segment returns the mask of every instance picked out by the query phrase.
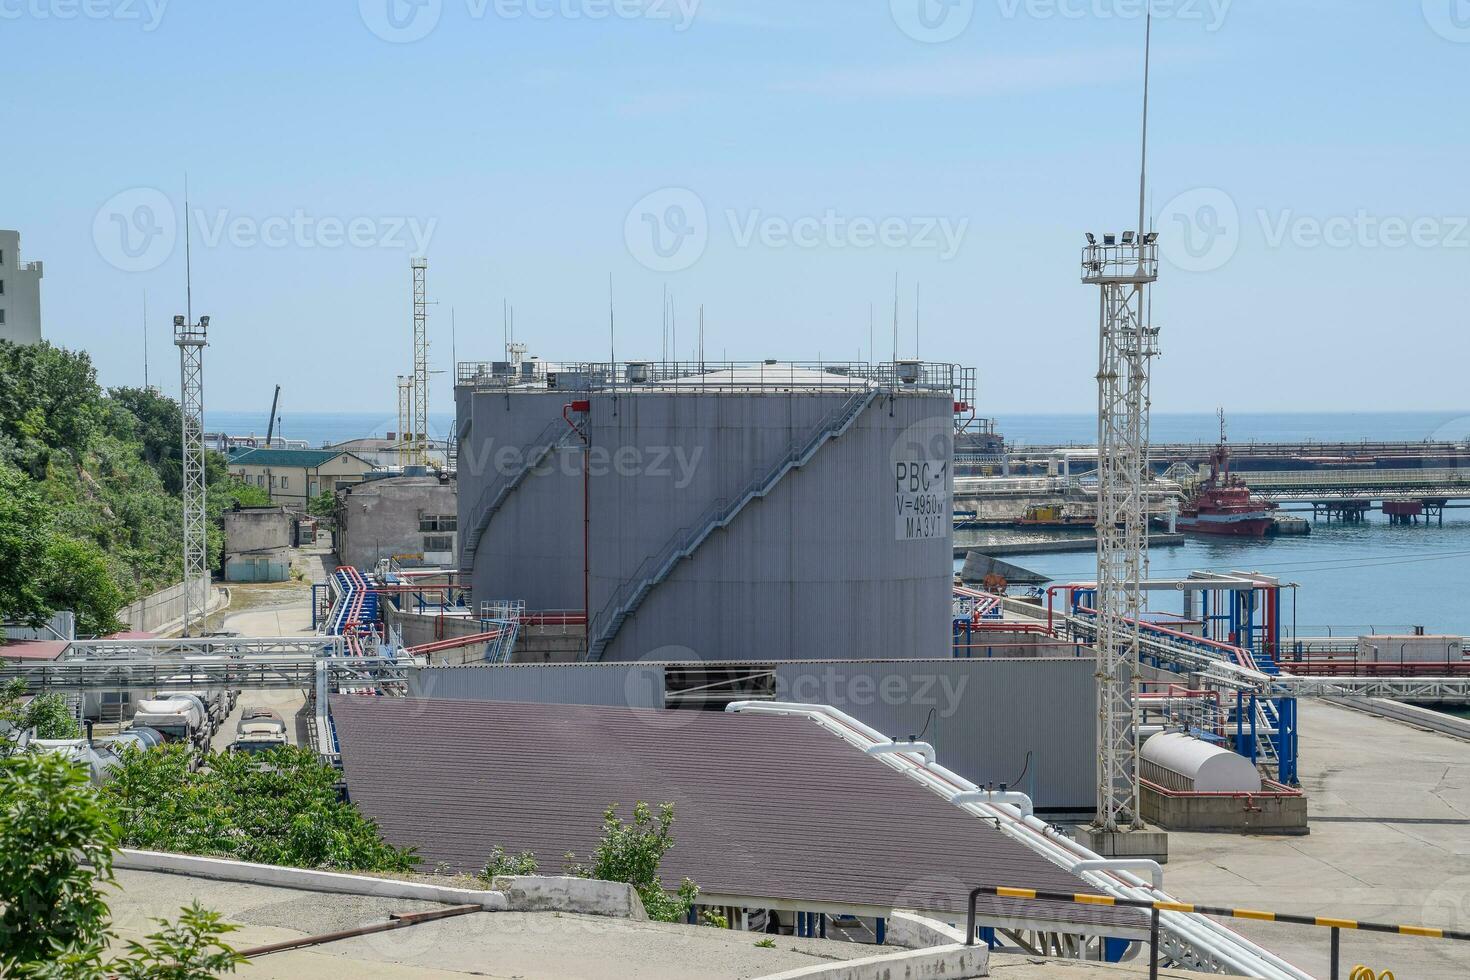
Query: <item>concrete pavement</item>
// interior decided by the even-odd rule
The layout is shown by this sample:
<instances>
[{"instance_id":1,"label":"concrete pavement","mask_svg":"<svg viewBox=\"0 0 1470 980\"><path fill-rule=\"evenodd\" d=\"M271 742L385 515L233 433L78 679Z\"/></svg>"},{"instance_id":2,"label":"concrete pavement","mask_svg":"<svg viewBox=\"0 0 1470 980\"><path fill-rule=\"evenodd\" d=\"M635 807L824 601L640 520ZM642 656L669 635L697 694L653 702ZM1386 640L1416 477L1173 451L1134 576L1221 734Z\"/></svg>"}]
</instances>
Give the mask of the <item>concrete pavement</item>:
<instances>
[{"instance_id":1,"label":"concrete pavement","mask_svg":"<svg viewBox=\"0 0 1470 980\"><path fill-rule=\"evenodd\" d=\"M1301 703L1301 771L1310 806L1310 836L1282 837L1171 833L1165 887L1179 899L1208 904L1470 930L1470 743L1315 701ZM1392 970L1401 979L1470 977L1470 943L1343 931L1343 977L1357 964ZM1230 926L1315 975L1328 976L1329 930L1236 920Z\"/></svg>"}]
</instances>

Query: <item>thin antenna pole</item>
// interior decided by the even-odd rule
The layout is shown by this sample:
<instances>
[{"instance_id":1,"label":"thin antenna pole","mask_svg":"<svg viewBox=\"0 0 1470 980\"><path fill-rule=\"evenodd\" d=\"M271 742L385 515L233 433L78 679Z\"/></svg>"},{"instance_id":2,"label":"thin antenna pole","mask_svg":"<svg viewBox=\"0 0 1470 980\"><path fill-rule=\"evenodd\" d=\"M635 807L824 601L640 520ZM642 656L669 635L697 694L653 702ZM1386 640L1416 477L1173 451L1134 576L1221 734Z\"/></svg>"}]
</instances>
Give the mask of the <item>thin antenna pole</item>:
<instances>
[{"instance_id":1,"label":"thin antenna pole","mask_svg":"<svg viewBox=\"0 0 1470 980\"><path fill-rule=\"evenodd\" d=\"M609 365L613 395L613 415L617 414L616 408L618 372L617 367L615 337L615 315L613 281L613 276L610 272L608 277L609 289L609 321L610 361Z\"/></svg>"},{"instance_id":2,"label":"thin antenna pole","mask_svg":"<svg viewBox=\"0 0 1470 980\"><path fill-rule=\"evenodd\" d=\"M185 192L185 211L186 249L186 324L192 327L194 321L192 315L192 280L190 215L188 176L187 171L184 176Z\"/></svg>"},{"instance_id":3,"label":"thin antenna pole","mask_svg":"<svg viewBox=\"0 0 1470 980\"><path fill-rule=\"evenodd\" d=\"M147 293L145 289L143 300L143 343L144 365L144 391L148 390L149 386L148 338Z\"/></svg>"},{"instance_id":4,"label":"thin antenna pole","mask_svg":"<svg viewBox=\"0 0 1470 980\"><path fill-rule=\"evenodd\" d=\"M503 346L505 355L509 358L510 337L509 332L509 309L508 298L503 298Z\"/></svg>"},{"instance_id":5,"label":"thin antenna pole","mask_svg":"<svg viewBox=\"0 0 1470 980\"><path fill-rule=\"evenodd\" d=\"M915 307L915 358L918 359L920 355L920 285L916 280Z\"/></svg>"},{"instance_id":6,"label":"thin antenna pole","mask_svg":"<svg viewBox=\"0 0 1470 980\"><path fill-rule=\"evenodd\" d=\"M1151 51L1151 5L1146 20L1146 35L1142 136L1138 233L1140 237L1144 235L1146 230L1145 222L1146 182L1148 139L1148 118Z\"/></svg>"},{"instance_id":7,"label":"thin antenna pole","mask_svg":"<svg viewBox=\"0 0 1470 980\"><path fill-rule=\"evenodd\" d=\"M868 356L870 361L876 362L876 353L874 343L874 305L871 301L869 304L869 339Z\"/></svg>"},{"instance_id":8,"label":"thin antenna pole","mask_svg":"<svg viewBox=\"0 0 1470 980\"><path fill-rule=\"evenodd\" d=\"M451 357L455 371L457 372L457 342L456 331L455 308L451 306Z\"/></svg>"},{"instance_id":9,"label":"thin antenna pole","mask_svg":"<svg viewBox=\"0 0 1470 980\"><path fill-rule=\"evenodd\" d=\"M661 327L662 361L667 364L668 358L669 341L668 330L668 292L667 283L664 282L661 312Z\"/></svg>"},{"instance_id":10,"label":"thin antenna pole","mask_svg":"<svg viewBox=\"0 0 1470 980\"><path fill-rule=\"evenodd\" d=\"M700 364L700 369L703 370L705 357L704 350L704 307L702 303L699 308L698 343L698 360Z\"/></svg>"},{"instance_id":11,"label":"thin antenna pole","mask_svg":"<svg viewBox=\"0 0 1470 980\"><path fill-rule=\"evenodd\" d=\"M893 339L893 361L896 365L898 346L898 319L899 297L899 275L896 271L895 276L892 331Z\"/></svg>"},{"instance_id":12,"label":"thin antenna pole","mask_svg":"<svg viewBox=\"0 0 1470 980\"><path fill-rule=\"evenodd\" d=\"M677 335L677 315L676 311L675 298L671 295L669 301L670 325L670 344L676 364L678 362Z\"/></svg>"}]
</instances>

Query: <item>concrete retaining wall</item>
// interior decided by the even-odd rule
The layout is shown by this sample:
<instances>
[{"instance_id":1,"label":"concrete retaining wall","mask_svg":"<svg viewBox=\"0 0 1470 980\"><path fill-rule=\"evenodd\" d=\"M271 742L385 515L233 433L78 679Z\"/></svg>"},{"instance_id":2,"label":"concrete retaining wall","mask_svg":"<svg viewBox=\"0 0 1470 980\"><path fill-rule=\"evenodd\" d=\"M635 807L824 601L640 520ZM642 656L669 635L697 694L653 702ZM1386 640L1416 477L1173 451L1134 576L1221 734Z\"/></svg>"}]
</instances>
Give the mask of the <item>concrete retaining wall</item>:
<instances>
[{"instance_id":1,"label":"concrete retaining wall","mask_svg":"<svg viewBox=\"0 0 1470 980\"><path fill-rule=\"evenodd\" d=\"M184 584L180 583L144 597L118 611L118 617L130 630L157 633L168 633L170 628L181 623L184 615ZM227 594L215 589L208 597L208 611L213 612L227 601Z\"/></svg>"},{"instance_id":2,"label":"concrete retaining wall","mask_svg":"<svg viewBox=\"0 0 1470 980\"><path fill-rule=\"evenodd\" d=\"M127 849L117 851L114 864L116 868L177 874L210 879L298 889L306 891L430 901L451 904L477 904L489 911L505 911L510 907L506 895L500 892L448 887L434 884L312 870L288 868L222 859Z\"/></svg>"},{"instance_id":3,"label":"concrete retaining wall","mask_svg":"<svg viewBox=\"0 0 1470 980\"><path fill-rule=\"evenodd\" d=\"M965 929L905 910L895 910L887 920L886 942L890 945L908 949L920 949L963 944Z\"/></svg>"},{"instance_id":4,"label":"concrete retaining wall","mask_svg":"<svg viewBox=\"0 0 1470 980\"><path fill-rule=\"evenodd\" d=\"M643 921L648 918L640 898L631 886L626 884L574 877L498 876L491 881L495 891L505 895L510 909L514 911L539 912L555 911L605 916Z\"/></svg>"},{"instance_id":5,"label":"concrete retaining wall","mask_svg":"<svg viewBox=\"0 0 1470 980\"><path fill-rule=\"evenodd\" d=\"M989 952L985 946L953 945L825 964L769 975L761 980L900 980L962 980L989 976L988 964Z\"/></svg>"}]
</instances>

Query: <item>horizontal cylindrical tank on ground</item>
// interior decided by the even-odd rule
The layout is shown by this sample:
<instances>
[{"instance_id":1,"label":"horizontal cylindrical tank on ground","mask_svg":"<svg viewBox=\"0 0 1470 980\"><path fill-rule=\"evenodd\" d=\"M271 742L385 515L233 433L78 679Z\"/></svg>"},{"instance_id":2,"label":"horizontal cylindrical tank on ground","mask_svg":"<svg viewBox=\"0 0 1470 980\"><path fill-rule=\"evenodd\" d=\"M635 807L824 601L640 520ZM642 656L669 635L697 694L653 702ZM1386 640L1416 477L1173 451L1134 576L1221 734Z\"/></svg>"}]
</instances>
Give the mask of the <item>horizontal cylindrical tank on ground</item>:
<instances>
[{"instance_id":1,"label":"horizontal cylindrical tank on ground","mask_svg":"<svg viewBox=\"0 0 1470 980\"><path fill-rule=\"evenodd\" d=\"M1140 750L1140 759L1147 779L1149 763L1184 779L1188 785L1173 785L1166 788L1205 793L1259 793L1262 787L1262 780L1254 765L1246 758L1236 753L1180 732L1162 732L1147 738Z\"/></svg>"}]
</instances>

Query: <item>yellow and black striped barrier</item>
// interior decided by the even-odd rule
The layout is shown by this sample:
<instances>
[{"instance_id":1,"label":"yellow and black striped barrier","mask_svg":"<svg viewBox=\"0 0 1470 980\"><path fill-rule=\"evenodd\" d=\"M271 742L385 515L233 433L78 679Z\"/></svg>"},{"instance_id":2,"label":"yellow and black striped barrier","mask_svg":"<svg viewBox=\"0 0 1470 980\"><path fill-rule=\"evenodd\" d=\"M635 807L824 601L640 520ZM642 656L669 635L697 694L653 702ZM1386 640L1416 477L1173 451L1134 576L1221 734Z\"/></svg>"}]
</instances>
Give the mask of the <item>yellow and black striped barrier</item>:
<instances>
[{"instance_id":1,"label":"yellow and black striped barrier","mask_svg":"<svg viewBox=\"0 0 1470 980\"><path fill-rule=\"evenodd\" d=\"M1429 938L1470 941L1470 932L1415 925L1400 925L1336 918L1204 905L1189 903L1134 900L1095 894L1058 892L1026 888L995 886L981 886L971 890L968 907L968 944L974 945L976 932L976 901L981 894L1013 899L1050 901L1076 904L1139 909L1152 912L1150 945L1153 952L1149 976L1157 978L1159 914L1167 911L1327 928L1331 930L1332 962L1332 980L1339 980L1339 946L1341 929ZM1373 977L1372 971L1360 966L1354 969L1352 979ZM1384 972L1379 980L1392 980L1392 973Z\"/></svg>"}]
</instances>

